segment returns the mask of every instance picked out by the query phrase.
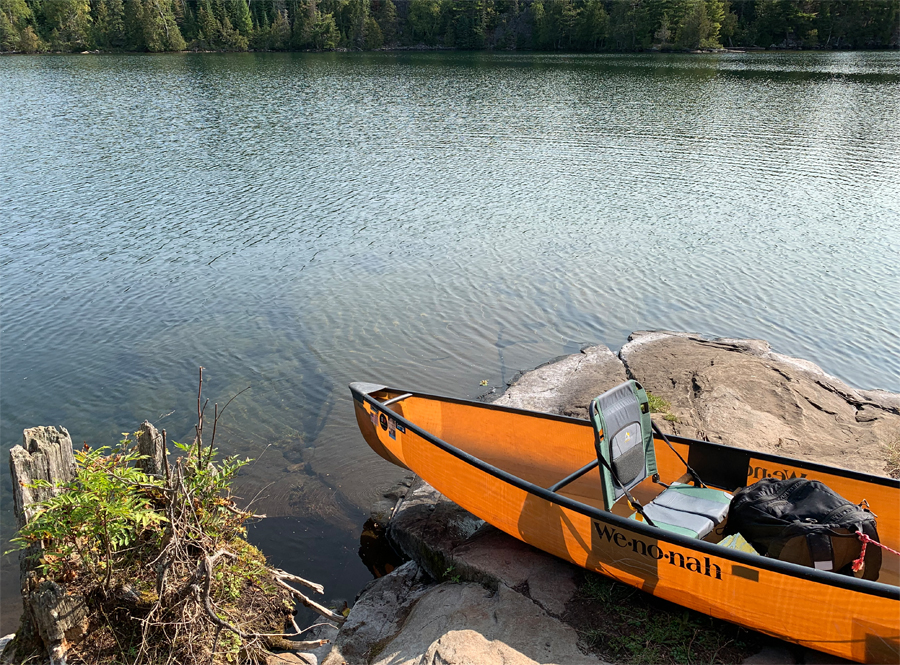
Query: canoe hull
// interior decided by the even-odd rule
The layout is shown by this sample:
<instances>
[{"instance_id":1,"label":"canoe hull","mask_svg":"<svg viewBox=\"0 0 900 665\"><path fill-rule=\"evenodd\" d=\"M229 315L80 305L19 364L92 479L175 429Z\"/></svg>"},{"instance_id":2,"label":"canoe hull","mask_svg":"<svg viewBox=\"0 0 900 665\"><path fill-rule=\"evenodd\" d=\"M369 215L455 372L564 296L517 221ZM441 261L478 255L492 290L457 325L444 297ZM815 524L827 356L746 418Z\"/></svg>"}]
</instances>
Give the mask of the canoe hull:
<instances>
[{"instance_id":1,"label":"canoe hull","mask_svg":"<svg viewBox=\"0 0 900 665\"><path fill-rule=\"evenodd\" d=\"M729 550L713 544L679 537L553 493L489 464L416 425L416 420L404 417L398 405L383 407L368 394L353 392L357 421L367 442L381 457L415 472L450 499L483 520L537 548L680 605L808 647L862 662L900 662L900 602L896 587L848 578ZM810 475L808 470L789 461L778 464L778 473ZM772 465L773 459L759 458L748 464L746 476ZM591 428L585 421L555 418L562 425ZM450 400L443 416L466 403ZM469 409L489 408L472 402ZM884 495L897 491L889 483Z\"/></svg>"}]
</instances>

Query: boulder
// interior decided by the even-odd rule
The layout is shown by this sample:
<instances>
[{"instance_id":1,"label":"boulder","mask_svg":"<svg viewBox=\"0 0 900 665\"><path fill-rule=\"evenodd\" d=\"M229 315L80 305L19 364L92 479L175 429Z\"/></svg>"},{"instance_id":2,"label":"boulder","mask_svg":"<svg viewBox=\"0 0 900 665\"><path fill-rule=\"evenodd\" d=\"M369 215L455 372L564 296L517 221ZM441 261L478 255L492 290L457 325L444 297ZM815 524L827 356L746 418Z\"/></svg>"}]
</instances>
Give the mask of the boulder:
<instances>
[{"instance_id":1,"label":"boulder","mask_svg":"<svg viewBox=\"0 0 900 665\"><path fill-rule=\"evenodd\" d=\"M443 496L422 480L418 479L402 502L398 505L388 526L388 535L392 544L408 558L415 560L432 579L442 580L453 565L449 554L486 524Z\"/></svg>"},{"instance_id":2,"label":"boulder","mask_svg":"<svg viewBox=\"0 0 900 665\"><path fill-rule=\"evenodd\" d=\"M695 334L665 332L635 332L618 354L629 376L639 381L646 390L670 403L668 418L659 413L657 423L668 432L880 475L897 473L890 463L891 448L900 447L900 395L879 391L854 389L812 363L772 352L767 342L761 340L707 339Z\"/></svg>"},{"instance_id":3,"label":"boulder","mask_svg":"<svg viewBox=\"0 0 900 665\"><path fill-rule=\"evenodd\" d=\"M602 663L598 658L580 650L576 630L560 619L576 590L576 568L503 533L480 520L447 499L429 485L418 479L395 511L387 532L394 545L413 559L362 590L324 665L367 663L489 663L528 664L538 662L579 663Z\"/></svg>"},{"instance_id":4,"label":"boulder","mask_svg":"<svg viewBox=\"0 0 900 665\"><path fill-rule=\"evenodd\" d=\"M812 362L773 352L765 340L719 338L711 339L692 333L661 331L639 331L631 334L617 356L603 346L594 346L521 375L494 403L515 407L586 418L590 399L630 377L638 381L644 388L670 405L666 411L654 415L654 420L665 432L881 475L900 476L896 460L900 446L900 395L886 391L856 389L828 374Z\"/></svg>"},{"instance_id":5,"label":"boulder","mask_svg":"<svg viewBox=\"0 0 900 665\"><path fill-rule=\"evenodd\" d=\"M421 596L435 584L414 561L410 561L383 577L376 579L361 591L346 621L340 630L330 653L324 661L324 665L340 665L346 663L370 663L389 641L395 638L400 631L407 617Z\"/></svg>"},{"instance_id":6,"label":"boulder","mask_svg":"<svg viewBox=\"0 0 900 665\"><path fill-rule=\"evenodd\" d=\"M622 363L606 346L598 345L583 349L580 353L562 357L540 366L515 378L508 389L493 402L499 405L587 419L587 404L593 397L623 382L628 378Z\"/></svg>"},{"instance_id":7,"label":"boulder","mask_svg":"<svg viewBox=\"0 0 900 665\"><path fill-rule=\"evenodd\" d=\"M535 665L539 663L564 663L568 665L596 665L602 662L598 658L582 653L577 646L578 637L574 629L548 615L526 597L502 585L495 591L473 583L444 583L430 589L421 597L405 623L403 631L384 646L372 662L379 665L404 665L466 663L517 665Z\"/></svg>"}]
</instances>

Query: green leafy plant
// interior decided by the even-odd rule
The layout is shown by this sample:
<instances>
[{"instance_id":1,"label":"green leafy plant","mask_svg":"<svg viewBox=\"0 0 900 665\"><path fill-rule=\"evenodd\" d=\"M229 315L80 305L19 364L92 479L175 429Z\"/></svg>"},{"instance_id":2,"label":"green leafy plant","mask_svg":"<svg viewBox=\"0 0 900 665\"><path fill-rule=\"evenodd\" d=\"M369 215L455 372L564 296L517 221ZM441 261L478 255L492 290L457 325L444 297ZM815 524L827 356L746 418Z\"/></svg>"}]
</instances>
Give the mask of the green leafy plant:
<instances>
[{"instance_id":1,"label":"green leafy plant","mask_svg":"<svg viewBox=\"0 0 900 665\"><path fill-rule=\"evenodd\" d=\"M669 411L671 407L670 403L665 399L647 391L648 402L651 413L664 413Z\"/></svg>"},{"instance_id":2,"label":"green leafy plant","mask_svg":"<svg viewBox=\"0 0 900 665\"><path fill-rule=\"evenodd\" d=\"M669 401L663 398L653 394L648 391L647 394L649 408L651 413L663 413L663 419L670 422L679 422L677 416L671 412L671 405Z\"/></svg>"},{"instance_id":3,"label":"green leafy plant","mask_svg":"<svg viewBox=\"0 0 900 665\"><path fill-rule=\"evenodd\" d=\"M151 475L140 468L146 457L136 450L135 438L126 434L116 447L85 448L76 454L75 480L52 488L55 495L41 503L14 540L17 547L36 557L34 588L48 579L85 598L96 627L76 649L78 662L183 663L264 662L267 641L299 636L304 631L283 632L295 599L339 624L344 617L316 603L287 583L296 581L321 593L323 587L269 566L262 553L245 540L247 519L265 517L237 507L231 492L237 474L250 460L233 456L220 458L214 444L217 424L221 413L216 404L210 442L204 440L204 414L207 404L201 404L203 376L201 367L194 441L190 444L172 443L182 454L171 464L167 451L158 475ZM292 643L301 646L319 646L320 641ZM166 450L166 430L160 440ZM50 488L48 482L33 485Z\"/></svg>"},{"instance_id":4,"label":"green leafy plant","mask_svg":"<svg viewBox=\"0 0 900 665\"><path fill-rule=\"evenodd\" d=\"M104 593L109 593L113 571L122 555L129 549L140 535L152 530L167 519L154 504L154 495L159 496L163 483L133 466L134 462L147 457L126 449L130 441L126 433L118 451L108 454L111 448L85 449L76 453L76 476L72 482L56 488L60 493L38 504L38 510L12 541L22 548L35 544L43 546L39 569L45 577L69 579L80 574L87 574L100 584ZM46 481L35 481L34 487L50 487Z\"/></svg>"},{"instance_id":5,"label":"green leafy plant","mask_svg":"<svg viewBox=\"0 0 900 665\"><path fill-rule=\"evenodd\" d=\"M461 581L461 577L459 574L453 575L452 574L455 570L455 566L450 566L445 569L443 576L443 581L452 583L453 584L459 584Z\"/></svg>"}]
</instances>

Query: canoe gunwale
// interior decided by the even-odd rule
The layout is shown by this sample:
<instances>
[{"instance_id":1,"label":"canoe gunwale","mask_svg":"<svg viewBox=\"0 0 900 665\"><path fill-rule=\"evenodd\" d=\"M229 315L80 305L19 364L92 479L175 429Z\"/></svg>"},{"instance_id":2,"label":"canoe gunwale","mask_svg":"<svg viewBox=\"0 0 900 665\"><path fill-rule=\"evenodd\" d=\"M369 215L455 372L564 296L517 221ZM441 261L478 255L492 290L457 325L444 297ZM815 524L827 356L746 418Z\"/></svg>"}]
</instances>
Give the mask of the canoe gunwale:
<instances>
[{"instance_id":1,"label":"canoe gunwale","mask_svg":"<svg viewBox=\"0 0 900 665\"><path fill-rule=\"evenodd\" d=\"M433 445L476 468L535 496L593 519L641 534L656 540L670 543L741 564L830 586L894 600L900 600L900 587L811 568L758 555L742 552L670 532L593 507L534 484L488 463L438 438L391 409L382 408L382 403L356 387L362 385L353 383L349 385L355 401L369 403L374 410L387 414ZM887 477L873 475L749 450L756 459L785 461L802 468L900 488L900 481ZM501 410L583 425L589 422L581 419L461 399L405 390L401 391L379 386L383 389L401 393L411 392L414 396L476 407ZM683 437L671 436L671 440L689 445L696 443L734 451L734 448L722 444Z\"/></svg>"}]
</instances>

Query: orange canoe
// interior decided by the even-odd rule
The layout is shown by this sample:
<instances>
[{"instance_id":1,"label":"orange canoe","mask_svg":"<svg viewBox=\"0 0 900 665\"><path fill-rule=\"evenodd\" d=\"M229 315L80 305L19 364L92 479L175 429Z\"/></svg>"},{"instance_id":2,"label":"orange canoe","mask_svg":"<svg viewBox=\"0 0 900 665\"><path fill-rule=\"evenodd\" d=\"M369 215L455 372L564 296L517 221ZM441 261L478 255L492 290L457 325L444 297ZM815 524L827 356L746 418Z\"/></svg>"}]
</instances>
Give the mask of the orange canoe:
<instances>
[{"instance_id":1,"label":"orange canoe","mask_svg":"<svg viewBox=\"0 0 900 665\"><path fill-rule=\"evenodd\" d=\"M721 527L699 540L630 519L631 511L624 500L605 510L597 468L553 491L561 481L596 460L594 432L589 421L389 388L364 382L350 385L359 428L370 447L383 458L417 474L450 499L488 523L544 551L686 607L811 648L861 662L899 663L900 655L900 559L885 551L878 579L872 581L785 562L721 545ZM759 479L804 477L821 481L854 504L865 500L877 516L879 539L884 546L900 551L900 481L692 439L669 437L674 448L709 486L732 492ZM683 477L684 465L658 435L653 438L659 474L666 483ZM645 505L662 489L648 479L631 491Z\"/></svg>"}]
</instances>

